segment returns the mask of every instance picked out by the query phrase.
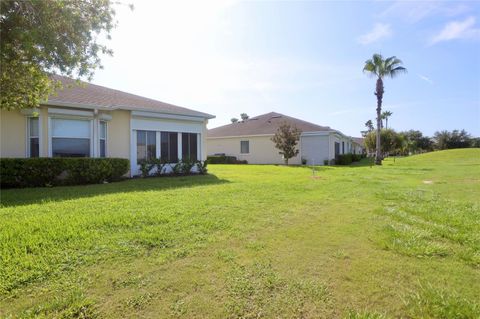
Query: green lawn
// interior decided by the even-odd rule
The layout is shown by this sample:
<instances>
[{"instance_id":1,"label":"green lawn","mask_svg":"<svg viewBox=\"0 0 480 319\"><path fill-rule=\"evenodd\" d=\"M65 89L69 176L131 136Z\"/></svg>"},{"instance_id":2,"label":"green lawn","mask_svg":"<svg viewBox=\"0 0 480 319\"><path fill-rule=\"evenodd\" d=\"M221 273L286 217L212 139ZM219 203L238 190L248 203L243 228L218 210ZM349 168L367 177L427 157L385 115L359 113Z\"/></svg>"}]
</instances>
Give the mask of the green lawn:
<instances>
[{"instance_id":1,"label":"green lawn","mask_svg":"<svg viewBox=\"0 0 480 319\"><path fill-rule=\"evenodd\" d=\"M103 185L13 190L2 190L0 214L0 317L106 318L208 318L480 318L480 148L438 152L398 159L387 159L382 167L371 167L365 163L346 167L319 167L316 179L311 178L311 168L297 167L241 165L210 165L208 176L139 179Z\"/></svg>"}]
</instances>

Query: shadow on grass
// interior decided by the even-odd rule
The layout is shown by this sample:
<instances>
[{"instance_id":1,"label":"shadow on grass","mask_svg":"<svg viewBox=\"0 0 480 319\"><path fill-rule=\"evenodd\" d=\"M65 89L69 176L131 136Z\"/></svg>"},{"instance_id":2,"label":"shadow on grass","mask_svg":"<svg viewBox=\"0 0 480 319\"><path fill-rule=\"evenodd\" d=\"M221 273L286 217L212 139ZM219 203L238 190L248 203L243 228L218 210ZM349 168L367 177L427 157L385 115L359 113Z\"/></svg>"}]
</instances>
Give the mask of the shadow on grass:
<instances>
[{"instance_id":1,"label":"shadow on grass","mask_svg":"<svg viewBox=\"0 0 480 319\"><path fill-rule=\"evenodd\" d=\"M47 187L14 189L2 189L0 192L0 207L11 207L51 201L60 201L73 199L93 197L105 194L140 192L147 191L159 191L180 188L192 187L217 184L229 183L229 180L221 179L214 175L208 174L206 175L175 177L155 177L143 179L142 178L134 179L128 179L124 181L105 184L84 185L74 186Z\"/></svg>"}]
</instances>

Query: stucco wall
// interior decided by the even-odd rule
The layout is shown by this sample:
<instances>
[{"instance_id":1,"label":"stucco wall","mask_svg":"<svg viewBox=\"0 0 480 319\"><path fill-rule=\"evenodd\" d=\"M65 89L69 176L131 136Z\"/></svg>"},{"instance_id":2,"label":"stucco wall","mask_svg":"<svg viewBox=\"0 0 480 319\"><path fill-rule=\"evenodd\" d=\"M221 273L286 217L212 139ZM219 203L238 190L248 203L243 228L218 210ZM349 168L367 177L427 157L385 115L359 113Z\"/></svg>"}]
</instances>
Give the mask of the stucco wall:
<instances>
[{"instance_id":1,"label":"stucco wall","mask_svg":"<svg viewBox=\"0 0 480 319\"><path fill-rule=\"evenodd\" d=\"M309 136L302 136L300 141L301 147L301 157L306 159L308 165L323 165L325 160L329 159L329 135L311 135Z\"/></svg>"},{"instance_id":2,"label":"stucco wall","mask_svg":"<svg viewBox=\"0 0 480 319\"><path fill-rule=\"evenodd\" d=\"M250 137L216 138L207 138L207 154L212 155L216 153L224 153L227 155L234 156L241 160L247 160L249 164L284 164L284 161L281 155L279 154L279 150L275 148L274 144L271 140L271 136L252 136ZM246 141L249 140L249 154L240 154L240 141ZM300 154L299 155L289 160L289 164L301 164Z\"/></svg>"},{"instance_id":3,"label":"stucco wall","mask_svg":"<svg viewBox=\"0 0 480 319\"><path fill-rule=\"evenodd\" d=\"M111 120L107 122L107 157L113 157L123 158L130 159L130 111L118 110L107 113L113 116Z\"/></svg>"},{"instance_id":4,"label":"stucco wall","mask_svg":"<svg viewBox=\"0 0 480 319\"><path fill-rule=\"evenodd\" d=\"M25 157L26 153L26 117L18 111L12 111L0 110L0 157Z\"/></svg>"}]
</instances>

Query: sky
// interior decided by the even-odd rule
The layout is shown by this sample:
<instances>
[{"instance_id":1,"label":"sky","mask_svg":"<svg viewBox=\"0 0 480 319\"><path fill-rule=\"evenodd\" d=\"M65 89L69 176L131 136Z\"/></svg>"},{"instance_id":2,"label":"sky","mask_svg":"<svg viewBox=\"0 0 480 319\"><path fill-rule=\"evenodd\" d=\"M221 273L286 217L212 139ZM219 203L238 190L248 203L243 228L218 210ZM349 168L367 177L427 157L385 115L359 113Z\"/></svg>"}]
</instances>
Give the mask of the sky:
<instances>
[{"instance_id":1,"label":"sky","mask_svg":"<svg viewBox=\"0 0 480 319\"><path fill-rule=\"evenodd\" d=\"M395 55L403 61L409 73L385 81L384 109L393 112L388 125L397 130L418 129L428 136L439 130L465 129L475 136L480 136L480 2L444 1L198 1L130 1L135 7L132 12L126 5L116 6L118 25L111 34L112 39L106 43L114 52L113 57L102 57L103 69L96 72L92 82L98 84L215 115L215 119L209 120L208 129L230 123L230 119L246 112L251 117L273 111L339 130L350 136L359 136L367 120L375 118L376 98L374 94L375 80L362 72L365 61L375 52L387 57Z\"/></svg>"}]
</instances>

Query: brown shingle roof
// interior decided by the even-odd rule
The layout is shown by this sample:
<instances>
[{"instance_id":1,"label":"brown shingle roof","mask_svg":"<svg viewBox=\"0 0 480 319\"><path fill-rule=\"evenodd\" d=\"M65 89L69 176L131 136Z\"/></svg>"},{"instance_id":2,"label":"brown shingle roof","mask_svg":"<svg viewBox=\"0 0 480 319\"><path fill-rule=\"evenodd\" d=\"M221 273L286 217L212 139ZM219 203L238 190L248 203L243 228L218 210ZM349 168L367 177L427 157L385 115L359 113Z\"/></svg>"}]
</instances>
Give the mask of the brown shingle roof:
<instances>
[{"instance_id":1,"label":"brown shingle roof","mask_svg":"<svg viewBox=\"0 0 480 319\"><path fill-rule=\"evenodd\" d=\"M352 137L353 141L363 146L364 144L364 138L362 137Z\"/></svg>"},{"instance_id":2,"label":"brown shingle roof","mask_svg":"<svg viewBox=\"0 0 480 319\"><path fill-rule=\"evenodd\" d=\"M76 104L84 106L117 109L124 109L165 113L178 115L193 116L197 117L214 118L214 116L182 107L128 93L85 82L80 82L84 85L78 85L75 80L64 76L53 75L52 78L62 82L64 88L59 90L54 94L49 97L47 104L61 105L64 104L67 106Z\"/></svg>"},{"instance_id":3,"label":"brown shingle roof","mask_svg":"<svg viewBox=\"0 0 480 319\"><path fill-rule=\"evenodd\" d=\"M277 130L281 123L286 122L293 126L295 126L303 132L331 131L332 128L321 126L298 119L278 113L272 112L248 119L248 120L230 124L208 130L207 135L209 137L247 136L251 135L274 134Z\"/></svg>"}]
</instances>

